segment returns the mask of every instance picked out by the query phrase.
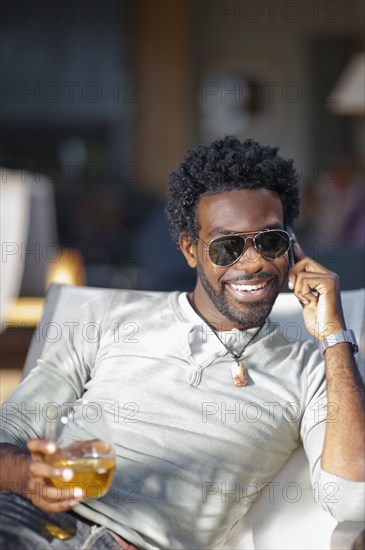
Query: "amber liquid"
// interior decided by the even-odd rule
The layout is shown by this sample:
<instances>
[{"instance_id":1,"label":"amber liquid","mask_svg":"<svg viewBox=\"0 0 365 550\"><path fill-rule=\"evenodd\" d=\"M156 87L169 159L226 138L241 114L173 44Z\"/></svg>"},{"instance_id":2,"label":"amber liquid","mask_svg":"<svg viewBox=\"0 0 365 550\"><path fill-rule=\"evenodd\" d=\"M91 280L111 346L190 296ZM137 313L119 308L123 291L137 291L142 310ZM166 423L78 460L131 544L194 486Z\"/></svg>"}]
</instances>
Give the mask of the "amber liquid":
<instances>
[{"instance_id":1,"label":"amber liquid","mask_svg":"<svg viewBox=\"0 0 365 550\"><path fill-rule=\"evenodd\" d=\"M111 485L113 479L115 468L115 461L111 458L81 458L69 459L56 458L52 461L52 456L49 456L47 462L53 466L59 468L68 468L72 469L74 473L73 478L69 481L60 480L55 478L51 478L52 484L57 487L64 489L68 488L71 490L77 487L82 489L83 493L83 498L88 499L95 499L105 495Z\"/></svg>"}]
</instances>

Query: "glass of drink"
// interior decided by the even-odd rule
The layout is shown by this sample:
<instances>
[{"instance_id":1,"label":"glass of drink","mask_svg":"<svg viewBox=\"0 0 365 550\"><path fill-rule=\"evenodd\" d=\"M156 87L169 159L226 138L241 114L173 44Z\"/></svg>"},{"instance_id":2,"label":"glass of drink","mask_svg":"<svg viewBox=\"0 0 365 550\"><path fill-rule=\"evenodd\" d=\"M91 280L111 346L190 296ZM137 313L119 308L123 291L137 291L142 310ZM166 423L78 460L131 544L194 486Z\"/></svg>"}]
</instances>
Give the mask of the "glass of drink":
<instances>
[{"instance_id":1,"label":"glass of drink","mask_svg":"<svg viewBox=\"0 0 365 550\"><path fill-rule=\"evenodd\" d=\"M62 489L68 488L72 490L77 487L83 491L83 499L89 500L99 498L106 494L110 487L114 476L115 466L115 457L110 428L107 418L107 411L97 403L84 403L62 406L53 404L46 408L46 423L45 438L55 441L57 448L55 453L46 457L47 463L58 468L67 468L73 471L73 476L71 480L67 481L51 478L52 484Z\"/></svg>"}]
</instances>

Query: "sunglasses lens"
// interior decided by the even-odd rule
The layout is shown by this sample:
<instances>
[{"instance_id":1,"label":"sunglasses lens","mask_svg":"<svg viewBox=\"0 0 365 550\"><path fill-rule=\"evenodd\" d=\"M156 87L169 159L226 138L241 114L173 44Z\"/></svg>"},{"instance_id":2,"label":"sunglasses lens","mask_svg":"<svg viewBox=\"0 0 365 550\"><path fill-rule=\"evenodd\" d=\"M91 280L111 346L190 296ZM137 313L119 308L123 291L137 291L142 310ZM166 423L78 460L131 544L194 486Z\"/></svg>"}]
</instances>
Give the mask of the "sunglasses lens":
<instances>
[{"instance_id":1,"label":"sunglasses lens","mask_svg":"<svg viewBox=\"0 0 365 550\"><path fill-rule=\"evenodd\" d=\"M258 234L255 241L258 252L266 259L271 260L278 259L284 256L289 249L290 245L290 240L289 236L285 231L279 230L271 230Z\"/></svg>"},{"instance_id":2,"label":"sunglasses lens","mask_svg":"<svg viewBox=\"0 0 365 550\"><path fill-rule=\"evenodd\" d=\"M209 256L211 260L215 265L220 266L227 266L235 262L240 256L244 250L245 240L242 236L233 236L231 237L225 237L219 238L210 243L209 250Z\"/></svg>"},{"instance_id":3,"label":"sunglasses lens","mask_svg":"<svg viewBox=\"0 0 365 550\"><path fill-rule=\"evenodd\" d=\"M230 265L240 258L245 248L245 237L238 235L220 237L212 241L209 246L209 256L212 262L217 266L225 267ZM290 245L290 237L284 230L269 230L255 235L255 246L257 250L265 259L272 260L278 259L282 257L288 252Z\"/></svg>"}]
</instances>

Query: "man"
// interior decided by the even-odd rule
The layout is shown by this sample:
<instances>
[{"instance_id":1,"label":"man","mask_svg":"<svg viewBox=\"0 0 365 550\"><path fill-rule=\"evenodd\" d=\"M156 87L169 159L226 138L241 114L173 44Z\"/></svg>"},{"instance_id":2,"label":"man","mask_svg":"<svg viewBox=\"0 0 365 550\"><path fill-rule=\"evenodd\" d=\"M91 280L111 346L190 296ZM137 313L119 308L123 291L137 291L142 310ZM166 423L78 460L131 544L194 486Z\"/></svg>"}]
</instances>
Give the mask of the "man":
<instances>
[{"instance_id":1,"label":"man","mask_svg":"<svg viewBox=\"0 0 365 550\"><path fill-rule=\"evenodd\" d=\"M139 548L219 548L265 484L273 478L302 439L310 462L313 483L318 483L323 505L340 520L361 520L364 467L364 389L353 356L356 345L343 320L338 277L303 254L291 238L290 227L299 210L297 179L292 162L279 157L276 148L263 147L251 139L242 143L231 136L188 152L178 169L171 175L167 209L172 233L191 268L197 270L197 283L191 293L139 293L119 290L106 300L103 294L87 303L70 321L75 329L72 338L63 335L10 399L12 413L4 416L2 477L5 494L3 502L4 541L16 541L17 548L82 548L95 548L129 547L129 542ZM118 459L113 489L102 499L80 502L82 496L50 486L50 476L66 479L70 472L47 465L45 456L55 452L55 446L43 440L45 420L14 413L21 404L39 402L41 411L48 402L77 402L79 412L84 401L102 403L113 420L111 431ZM316 343L287 342L279 327L270 324L268 316L288 273L290 287L302 304L306 327L321 343L324 361ZM238 402L243 410L254 403L258 421L211 414L215 406L232 410ZM43 525L56 520L61 528L72 523L73 535L63 542L44 535ZM83 339L82 329L87 324L98 327L98 338ZM252 491L238 501L230 490L237 484ZM325 485L330 482L337 484L336 502L326 498ZM273 403L281 410L290 403L294 406L293 417L273 413ZM133 338L121 338L127 322L137 328ZM292 251L298 261L288 270ZM331 403L327 420L325 402ZM132 409L134 422L127 421Z\"/></svg>"}]
</instances>

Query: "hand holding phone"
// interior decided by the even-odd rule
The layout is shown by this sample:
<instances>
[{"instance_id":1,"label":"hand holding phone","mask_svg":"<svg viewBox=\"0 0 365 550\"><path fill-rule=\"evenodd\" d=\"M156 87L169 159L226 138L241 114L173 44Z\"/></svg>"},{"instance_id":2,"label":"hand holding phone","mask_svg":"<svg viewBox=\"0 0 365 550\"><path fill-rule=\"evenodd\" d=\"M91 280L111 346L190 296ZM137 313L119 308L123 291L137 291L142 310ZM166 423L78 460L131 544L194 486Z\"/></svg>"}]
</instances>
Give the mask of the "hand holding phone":
<instances>
[{"instance_id":1,"label":"hand holding phone","mask_svg":"<svg viewBox=\"0 0 365 550\"><path fill-rule=\"evenodd\" d=\"M290 270L301 258L296 255L295 245L298 243L296 236L294 232L291 227L287 226L286 225L285 229L288 233L290 238L291 243L288 252L288 270ZM318 296L318 292L314 289L310 291L314 296Z\"/></svg>"}]
</instances>

